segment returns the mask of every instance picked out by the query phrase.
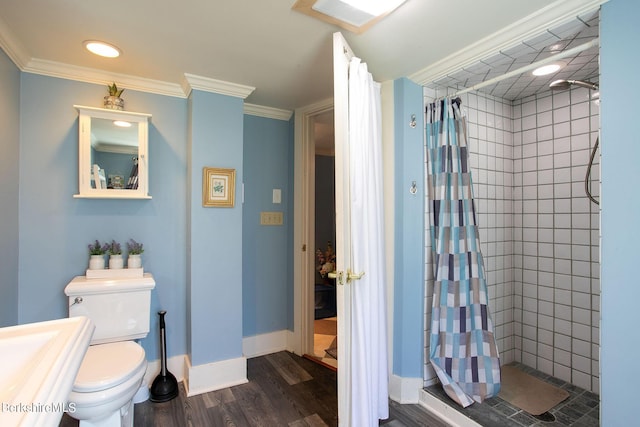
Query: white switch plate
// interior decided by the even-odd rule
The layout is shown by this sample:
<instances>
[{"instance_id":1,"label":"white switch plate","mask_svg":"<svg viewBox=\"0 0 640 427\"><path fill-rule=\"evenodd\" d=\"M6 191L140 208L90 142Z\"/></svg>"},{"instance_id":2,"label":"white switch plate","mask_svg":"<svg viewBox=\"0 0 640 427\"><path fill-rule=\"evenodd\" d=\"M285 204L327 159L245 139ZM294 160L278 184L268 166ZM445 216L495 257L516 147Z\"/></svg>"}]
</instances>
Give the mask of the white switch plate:
<instances>
[{"instance_id":1,"label":"white switch plate","mask_svg":"<svg viewBox=\"0 0 640 427\"><path fill-rule=\"evenodd\" d=\"M281 202L281 189L273 189L272 202L275 204L280 204Z\"/></svg>"}]
</instances>

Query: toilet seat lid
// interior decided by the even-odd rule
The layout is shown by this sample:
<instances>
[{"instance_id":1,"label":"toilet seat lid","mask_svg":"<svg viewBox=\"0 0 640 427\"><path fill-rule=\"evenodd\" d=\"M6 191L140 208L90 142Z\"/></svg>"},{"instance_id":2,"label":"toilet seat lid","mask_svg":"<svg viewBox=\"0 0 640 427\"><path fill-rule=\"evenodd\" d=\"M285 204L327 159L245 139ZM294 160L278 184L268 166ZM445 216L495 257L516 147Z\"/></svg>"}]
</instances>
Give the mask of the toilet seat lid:
<instances>
[{"instance_id":1,"label":"toilet seat lid","mask_svg":"<svg viewBox=\"0 0 640 427\"><path fill-rule=\"evenodd\" d=\"M79 392L90 392L107 389L115 386L125 381L135 374L142 364L146 362L144 349L139 345L132 341L119 342L95 345L89 346L75 380L73 390Z\"/></svg>"}]
</instances>

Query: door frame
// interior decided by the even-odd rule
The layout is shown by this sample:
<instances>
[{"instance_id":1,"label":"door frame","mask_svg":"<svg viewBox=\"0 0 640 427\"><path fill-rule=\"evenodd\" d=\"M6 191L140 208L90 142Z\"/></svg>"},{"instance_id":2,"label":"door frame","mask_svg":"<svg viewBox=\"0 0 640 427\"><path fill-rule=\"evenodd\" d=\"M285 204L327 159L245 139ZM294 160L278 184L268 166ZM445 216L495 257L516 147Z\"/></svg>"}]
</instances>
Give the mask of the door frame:
<instances>
[{"instance_id":1,"label":"door frame","mask_svg":"<svg viewBox=\"0 0 640 427\"><path fill-rule=\"evenodd\" d=\"M294 266L293 271L294 287L293 303L294 317L294 330L292 340L289 346L296 355L313 354L314 303L315 265L314 259L315 253L315 144L313 125L315 116L332 111L334 106L333 97L314 104L296 109L294 123L294 251L293 258Z\"/></svg>"}]
</instances>

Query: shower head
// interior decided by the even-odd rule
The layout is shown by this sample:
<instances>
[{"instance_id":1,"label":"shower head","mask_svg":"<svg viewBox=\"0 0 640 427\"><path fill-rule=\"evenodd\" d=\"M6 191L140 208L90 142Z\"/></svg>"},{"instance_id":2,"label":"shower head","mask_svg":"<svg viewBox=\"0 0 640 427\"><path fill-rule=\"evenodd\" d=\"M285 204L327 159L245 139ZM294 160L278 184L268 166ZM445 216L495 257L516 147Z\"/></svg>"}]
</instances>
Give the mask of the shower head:
<instances>
[{"instance_id":1,"label":"shower head","mask_svg":"<svg viewBox=\"0 0 640 427\"><path fill-rule=\"evenodd\" d=\"M574 85L586 88L593 90L598 90L598 85L594 83L590 82L583 81L577 80L566 80L562 79L554 81L549 85L550 89L555 90L565 90L569 89L573 85Z\"/></svg>"}]
</instances>

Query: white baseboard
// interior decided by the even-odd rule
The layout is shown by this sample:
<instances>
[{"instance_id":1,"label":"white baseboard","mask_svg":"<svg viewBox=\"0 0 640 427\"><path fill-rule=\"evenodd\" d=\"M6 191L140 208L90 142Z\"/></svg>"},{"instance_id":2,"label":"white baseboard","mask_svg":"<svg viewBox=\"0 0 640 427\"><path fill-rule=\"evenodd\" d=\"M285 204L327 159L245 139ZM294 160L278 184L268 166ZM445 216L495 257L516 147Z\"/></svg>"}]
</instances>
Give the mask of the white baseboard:
<instances>
[{"instance_id":1,"label":"white baseboard","mask_svg":"<svg viewBox=\"0 0 640 427\"><path fill-rule=\"evenodd\" d=\"M243 355L247 358L251 358L264 355L286 350L290 352L290 344L292 340L290 336L293 332L286 330L279 331L243 338Z\"/></svg>"},{"instance_id":2,"label":"white baseboard","mask_svg":"<svg viewBox=\"0 0 640 427\"><path fill-rule=\"evenodd\" d=\"M391 375L389 382L389 397L396 402L403 404L415 404L419 403L419 393L423 387L423 378L403 377L395 375Z\"/></svg>"},{"instance_id":3,"label":"white baseboard","mask_svg":"<svg viewBox=\"0 0 640 427\"><path fill-rule=\"evenodd\" d=\"M184 381L187 397L240 384L247 383L246 366L246 359L282 351L292 351L293 331L283 330L244 338L243 343L243 357L196 366L192 366L187 355L174 356L167 359L167 370L176 377L177 381ZM157 359L149 362L143 381L149 388L161 370L161 361Z\"/></svg>"},{"instance_id":4,"label":"white baseboard","mask_svg":"<svg viewBox=\"0 0 640 427\"><path fill-rule=\"evenodd\" d=\"M422 389L421 388L419 395L419 404L422 406L432 414L440 419L448 425L452 427L482 427L481 425L469 418L468 418L454 408Z\"/></svg>"},{"instance_id":5,"label":"white baseboard","mask_svg":"<svg viewBox=\"0 0 640 427\"><path fill-rule=\"evenodd\" d=\"M185 355L179 355L167 359L167 369L178 381L182 381L184 378ZM161 370L161 363L160 359L149 361L143 381L145 383L150 387L155 378L157 377Z\"/></svg>"},{"instance_id":6,"label":"white baseboard","mask_svg":"<svg viewBox=\"0 0 640 427\"><path fill-rule=\"evenodd\" d=\"M186 391L188 397L241 384L247 383L247 365L246 358L242 357L215 362L202 365L192 366L189 357L184 357L185 372L184 383Z\"/></svg>"}]
</instances>

